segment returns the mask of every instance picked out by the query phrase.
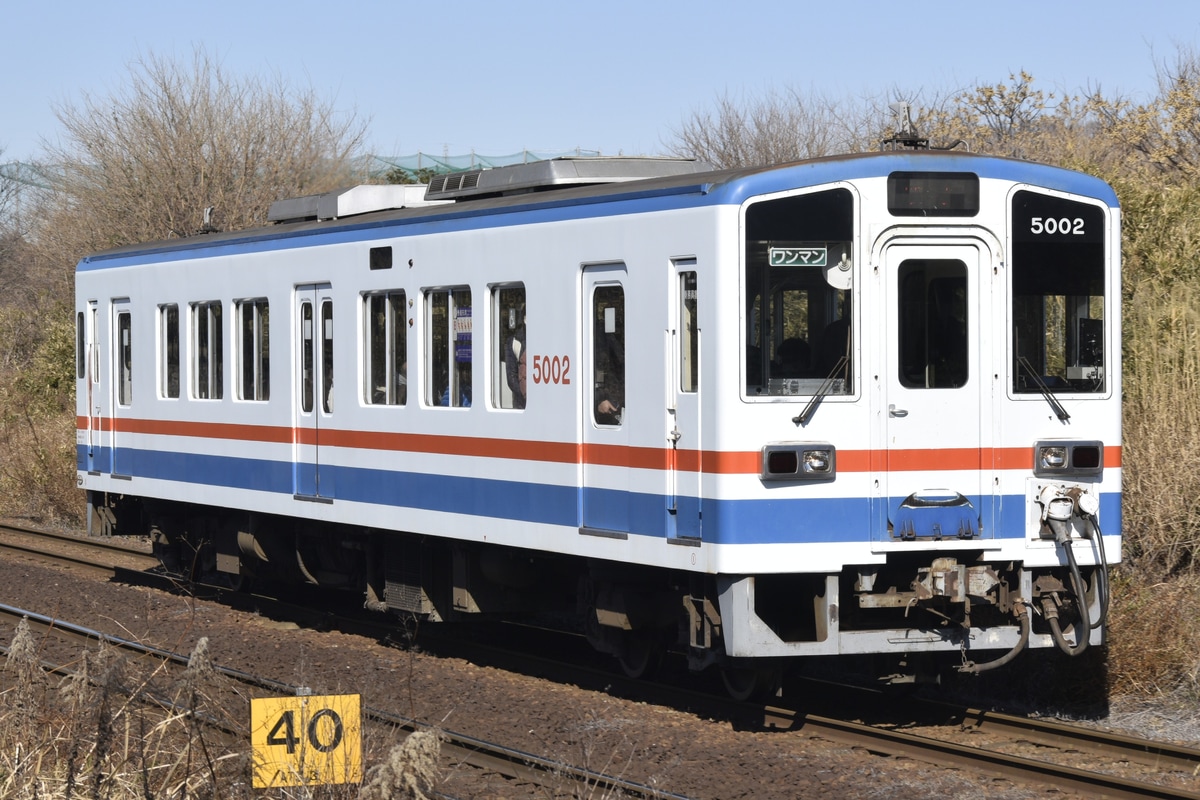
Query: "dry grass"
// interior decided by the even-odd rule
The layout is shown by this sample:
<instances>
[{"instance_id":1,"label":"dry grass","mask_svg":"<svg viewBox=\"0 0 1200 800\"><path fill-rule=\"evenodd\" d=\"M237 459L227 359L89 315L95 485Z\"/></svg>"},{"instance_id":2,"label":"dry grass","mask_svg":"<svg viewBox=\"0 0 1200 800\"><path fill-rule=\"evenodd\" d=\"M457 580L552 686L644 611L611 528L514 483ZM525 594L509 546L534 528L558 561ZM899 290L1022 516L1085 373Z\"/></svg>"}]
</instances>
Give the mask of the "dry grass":
<instances>
[{"instance_id":1,"label":"dry grass","mask_svg":"<svg viewBox=\"0 0 1200 800\"><path fill-rule=\"evenodd\" d=\"M1200 542L1200 460L1194 457L1195 442L1200 441L1200 291L1185 282L1163 287L1158 282L1144 281L1127 304L1125 314L1127 374L1124 402L1124 529L1127 555L1149 583L1194 570L1196 547Z\"/></svg>"},{"instance_id":2,"label":"dry grass","mask_svg":"<svg viewBox=\"0 0 1200 800\"><path fill-rule=\"evenodd\" d=\"M437 782L438 739L435 734L413 734L382 763L369 771L364 786L315 786L264 791L253 789L247 700L232 693L226 679L213 670L206 638L199 642L183 675L171 678L160 665L147 671L118 651L104 647L81 654L73 674L60 682L49 679L39 663L38 645L24 620L14 636L3 669L7 690L0 694L0 797L18 800L108 800L285 798L289 800L349 800L360 797L424 800ZM230 739L205 721L214 719L239 732Z\"/></svg>"},{"instance_id":3,"label":"dry grass","mask_svg":"<svg viewBox=\"0 0 1200 800\"><path fill-rule=\"evenodd\" d=\"M1194 610L1200 601L1200 575L1181 576L1156 584L1139 583L1123 570L1114 577L1110 616L1109 679L1111 692L1118 697L1190 697L1193 702L1200 699L1200 617Z\"/></svg>"}]
</instances>

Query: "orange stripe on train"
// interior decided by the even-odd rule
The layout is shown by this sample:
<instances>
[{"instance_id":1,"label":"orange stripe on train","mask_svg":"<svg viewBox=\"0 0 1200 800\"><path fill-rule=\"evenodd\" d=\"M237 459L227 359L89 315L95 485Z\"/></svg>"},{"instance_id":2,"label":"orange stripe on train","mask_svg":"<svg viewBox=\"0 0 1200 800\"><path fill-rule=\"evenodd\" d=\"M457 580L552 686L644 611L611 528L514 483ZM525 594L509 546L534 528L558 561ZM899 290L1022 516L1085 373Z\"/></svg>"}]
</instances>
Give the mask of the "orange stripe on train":
<instances>
[{"instance_id":1,"label":"orange stripe on train","mask_svg":"<svg viewBox=\"0 0 1200 800\"><path fill-rule=\"evenodd\" d=\"M762 455L757 451L705 451L598 444L587 444L424 434L281 426L274 426L100 417L98 429L104 431L285 444L292 443L369 450L422 453L568 464L585 463L594 465L654 470L676 469L682 471L715 474L759 474ZM1033 465L1033 446L1010 448L959 448L887 450L837 450L837 471L845 473L877 471L896 472L918 471L1031 470ZM1122 447L1118 445L1105 447L1104 458L1105 467L1121 467ZM92 418L85 416L76 418L79 430L89 430Z\"/></svg>"}]
</instances>

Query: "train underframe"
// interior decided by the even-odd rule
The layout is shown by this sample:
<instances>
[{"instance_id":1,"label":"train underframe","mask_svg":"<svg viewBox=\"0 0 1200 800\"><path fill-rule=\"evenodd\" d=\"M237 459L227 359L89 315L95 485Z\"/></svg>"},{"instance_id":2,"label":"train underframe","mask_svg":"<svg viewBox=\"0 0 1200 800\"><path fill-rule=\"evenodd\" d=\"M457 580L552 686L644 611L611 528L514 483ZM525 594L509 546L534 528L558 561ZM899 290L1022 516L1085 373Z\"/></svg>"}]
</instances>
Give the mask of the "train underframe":
<instances>
[{"instance_id":1,"label":"train underframe","mask_svg":"<svg viewBox=\"0 0 1200 800\"><path fill-rule=\"evenodd\" d=\"M731 693L738 697L772 690L785 665L801 657L894 654L897 663L923 653L965 672L1001 667L1025 648L1057 645L1071 656L1102 640L1102 599L1101 572L1088 566L1074 575L1065 567L1027 569L1020 562L984 562L978 552L921 551L891 555L885 565L844 568L840 573L736 576L698 574L248 512L89 492L93 533L149 535L164 568L195 580L238 588L253 580L342 590L360 595L366 608L443 622L484 617L572 619L594 648L615 657L629 676L650 673L666 652L684 653L692 671L718 665ZM890 680L911 681L916 675L892 668Z\"/></svg>"}]
</instances>

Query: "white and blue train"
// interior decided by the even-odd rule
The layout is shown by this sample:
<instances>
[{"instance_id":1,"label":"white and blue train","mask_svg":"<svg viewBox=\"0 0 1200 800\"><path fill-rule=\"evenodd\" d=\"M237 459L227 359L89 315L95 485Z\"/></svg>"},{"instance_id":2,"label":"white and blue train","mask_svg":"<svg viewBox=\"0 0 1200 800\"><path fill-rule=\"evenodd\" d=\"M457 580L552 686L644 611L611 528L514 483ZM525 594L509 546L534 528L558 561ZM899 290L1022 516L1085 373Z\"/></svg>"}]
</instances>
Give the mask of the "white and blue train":
<instances>
[{"instance_id":1,"label":"white and blue train","mask_svg":"<svg viewBox=\"0 0 1200 800\"><path fill-rule=\"evenodd\" d=\"M1103 641L1107 562L1121 558L1120 214L1114 190L1097 178L1044 165L961 153L906 151L836 157L760 169L712 171L691 161L664 159L562 159L439 177L426 187L370 186L274 204L269 227L131 246L86 257L77 266L78 482L87 492L92 532L151 533L165 562L237 580L254 575L361 592L368 606L446 620L478 615L578 614L593 643L636 675L666 649L686 653L694 670L716 663L739 693L770 679L793 658L855 654L939 657L971 672L1001 666L1026 648L1058 647L1071 654Z\"/></svg>"}]
</instances>

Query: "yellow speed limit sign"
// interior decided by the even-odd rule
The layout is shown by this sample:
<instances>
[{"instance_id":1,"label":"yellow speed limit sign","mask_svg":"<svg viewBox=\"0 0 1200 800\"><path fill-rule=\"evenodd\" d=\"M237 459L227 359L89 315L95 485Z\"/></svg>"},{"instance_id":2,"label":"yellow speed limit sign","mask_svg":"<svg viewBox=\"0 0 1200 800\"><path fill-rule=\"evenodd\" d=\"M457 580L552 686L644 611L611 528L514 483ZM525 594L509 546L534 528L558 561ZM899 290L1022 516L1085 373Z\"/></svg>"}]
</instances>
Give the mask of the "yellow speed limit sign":
<instances>
[{"instance_id":1,"label":"yellow speed limit sign","mask_svg":"<svg viewBox=\"0 0 1200 800\"><path fill-rule=\"evenodd\" d=\"M263 788L326 784L359 783L362 779L360 695L306 696L251 699L251 741L254 759L253 788Z\"/></svg>"}]
</instances>

